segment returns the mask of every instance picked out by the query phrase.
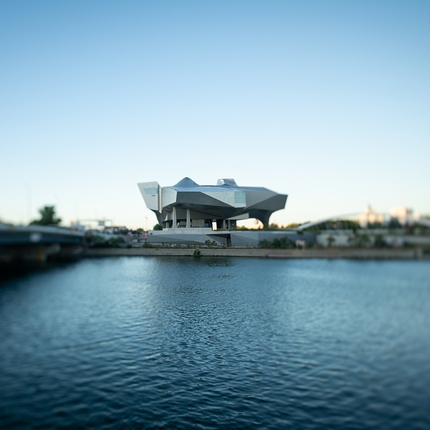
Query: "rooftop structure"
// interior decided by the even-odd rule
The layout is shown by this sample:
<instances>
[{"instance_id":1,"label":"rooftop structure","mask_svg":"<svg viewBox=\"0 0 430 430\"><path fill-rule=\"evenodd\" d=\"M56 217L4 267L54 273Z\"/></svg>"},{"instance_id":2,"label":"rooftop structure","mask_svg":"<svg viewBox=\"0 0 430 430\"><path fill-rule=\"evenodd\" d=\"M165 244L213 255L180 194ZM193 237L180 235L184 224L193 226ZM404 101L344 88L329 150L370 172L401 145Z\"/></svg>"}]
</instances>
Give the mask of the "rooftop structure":
<instances>
[{"instance_id":1,"label":"rooftop structure","mask_svg":"<svg viewBox=\"0 0 430 430\"><path fill-rule=\"evenodd\" d=\"M261 221L264 225L268 225L270 217L272 213L285 207L287 195L278 194L268 189L260 187L241 187L237 185L234 179L219 179L216 185L200 185L187 177L172 186L162 187L156 182L139 183L138 185L147 207L155 213L160 224L165 228L199 228L236 229L236 221L251 218L255 218Z\"/></svg>"}]
</instances>

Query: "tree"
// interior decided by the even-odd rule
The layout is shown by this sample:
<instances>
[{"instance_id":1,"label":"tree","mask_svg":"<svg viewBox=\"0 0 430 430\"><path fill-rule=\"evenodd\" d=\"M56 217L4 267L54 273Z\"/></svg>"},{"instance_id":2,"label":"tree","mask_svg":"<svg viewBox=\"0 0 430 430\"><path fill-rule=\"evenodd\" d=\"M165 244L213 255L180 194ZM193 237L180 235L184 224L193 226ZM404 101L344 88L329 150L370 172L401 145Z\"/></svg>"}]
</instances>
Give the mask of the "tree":
<instances>
[{"instance_id":1,"label":"tree","mask_svg":"<svg viewBox=\"0 0 430 430\"><path fill-rule=\"evenodd\" d=\"M276 238L271 241L267 240L263 240L259 242L259 247L261 248L282 249L294 248L295 246L294 242L289 239L290 238L284 237L280 237L282 238Z\"/></svg>"},{"instance_id":2,"label":"tree","mask_svg":"<svg viewBox=\"0 0 430 430\"><path fill-rule=\"evenodd\" d=\"M41 217L39 220L35 220L30 223L32 225L45 225L43 226L52 225L57 225L61 222L61 218L56 218L55 215L55 207L53 206L44 206L43 208L39 209L39 212Z\"/></svg>"},{"instance_id":3,"label":"tree","mask_svg":"<svg viewBox=\"0 0 430 430\"><path fill-rule=\"evenodd\" d=\"M266 224L263 228L263 230L276 230L280 229L279 225L275 223L271 223L268 227Z\"/></svg>"},{"instance_id":4,"label":"tree","mask_svg":"<svg viewBox=\"0 0 430 430\"><path fill-rule=\"evenodd\" d=\"M331 247L335 241L335 238L331 235L327 237L327 247Z\"/></svg>"},{"instance_id":5,"label":"tree","mask_svg":"<svg viewBox=\"0 0 430 430\"><path fill-rule=\"evenodd\" d=\"M349 237L348 241L352 246L359 247L366 247L371 245L371 240L368 234L354 234L353 236Z\"/></svg>"},{"instance_id":6,"label":"tree","mask_svg":"<svg viewBox=\"0 0 430 430\"><path fill-rule=\"evenodd\" d=\"M153 230L163 230L163 226L160 224L156 224L153 228Z\"/></svg>"}]
</instances>

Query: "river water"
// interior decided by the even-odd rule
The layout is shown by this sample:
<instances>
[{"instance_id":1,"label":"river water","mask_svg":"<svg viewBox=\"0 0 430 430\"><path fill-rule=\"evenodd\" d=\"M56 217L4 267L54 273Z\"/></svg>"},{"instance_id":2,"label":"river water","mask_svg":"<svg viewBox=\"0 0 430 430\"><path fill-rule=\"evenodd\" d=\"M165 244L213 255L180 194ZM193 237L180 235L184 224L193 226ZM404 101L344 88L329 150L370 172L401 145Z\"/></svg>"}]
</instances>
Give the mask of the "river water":
<instances>
[{"instance_id":1,"label":"river water","mask_svg":"<svg viewBox=\"0 0 430 430\"><path fill-rule=\"evenodd\" d=\"M5 428L156 428L375 429L430 429L430 263L414 261L393 262L259 259L121 257L87 260L0 282L0 427Z\"/></svg>"}]
</instances>

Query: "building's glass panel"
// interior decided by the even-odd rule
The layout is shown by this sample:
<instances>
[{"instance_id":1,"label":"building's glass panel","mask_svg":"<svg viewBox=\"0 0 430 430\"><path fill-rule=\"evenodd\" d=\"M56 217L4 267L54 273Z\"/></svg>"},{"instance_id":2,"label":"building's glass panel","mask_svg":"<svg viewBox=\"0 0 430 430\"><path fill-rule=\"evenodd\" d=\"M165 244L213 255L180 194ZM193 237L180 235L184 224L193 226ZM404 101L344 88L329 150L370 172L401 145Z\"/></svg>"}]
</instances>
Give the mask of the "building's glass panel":
<instances>
[{"instance_id":1,"label":"building's glass panel","mask_svg":"<svg viewBox=\"0 0 430 430\"><path fill-rule=\"evenodd\" d=\"M156 188L145 188L144 191L148 194L156 194L158 193L158 189Z\"/></svg>"},{"instance_id":2,"label":"building's glass panel","mask_svg":"<svg viewBox=\"0 0 430 430\"><path fill-rule=\"evenodd\" d=\"M234 193L234 200L236 204L246 204L246 193L242 191L239 191Z\"/></svg>"}]
</instances>

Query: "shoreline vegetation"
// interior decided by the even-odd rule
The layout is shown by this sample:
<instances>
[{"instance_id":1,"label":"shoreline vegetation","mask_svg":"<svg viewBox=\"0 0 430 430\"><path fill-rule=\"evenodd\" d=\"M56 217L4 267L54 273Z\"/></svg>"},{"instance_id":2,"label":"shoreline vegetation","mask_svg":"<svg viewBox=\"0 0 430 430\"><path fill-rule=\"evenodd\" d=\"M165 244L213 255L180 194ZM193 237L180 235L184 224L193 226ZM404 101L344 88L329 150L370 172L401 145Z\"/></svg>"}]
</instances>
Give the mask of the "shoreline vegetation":
<instances>
[{"instance_id":1,"label":"shoreline vegetation","mask_svg":"<svg viewBox=\"0 0 430 430\"><path fill-rule=\"evenodd\" d=\"M430 256L423 254L422 248L377 249L373 248L334 248L312 249L274 249L252 248L191 248L159 247L126 248L89 248L81 255L86 258L129 256L179 256L199 258L202 257L242 257L265 258L302 259L311 259L315 258L326 259L353 259L396 260L430 260Z\"/></svg>"}]
</instances>

